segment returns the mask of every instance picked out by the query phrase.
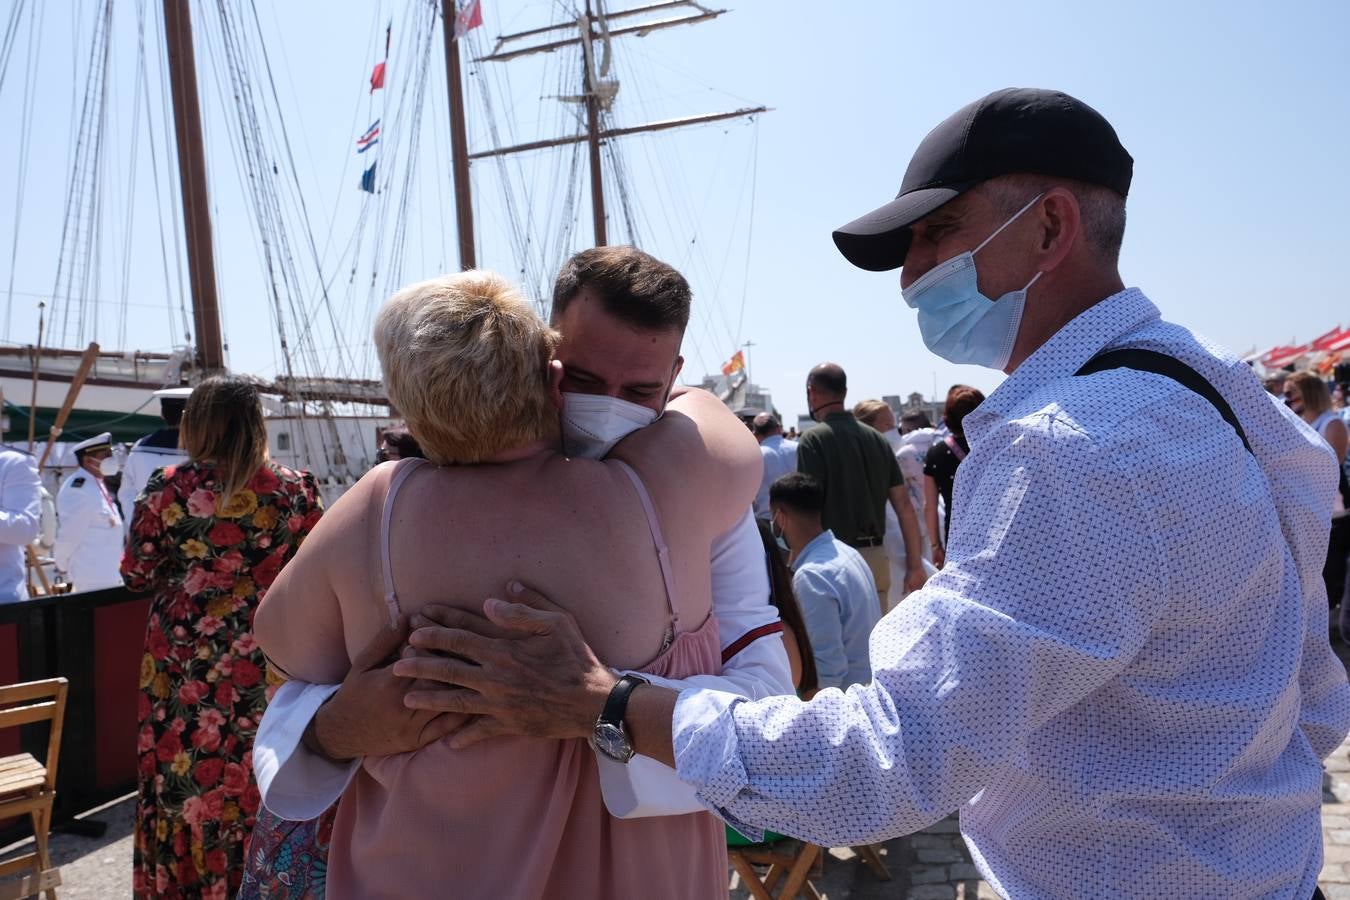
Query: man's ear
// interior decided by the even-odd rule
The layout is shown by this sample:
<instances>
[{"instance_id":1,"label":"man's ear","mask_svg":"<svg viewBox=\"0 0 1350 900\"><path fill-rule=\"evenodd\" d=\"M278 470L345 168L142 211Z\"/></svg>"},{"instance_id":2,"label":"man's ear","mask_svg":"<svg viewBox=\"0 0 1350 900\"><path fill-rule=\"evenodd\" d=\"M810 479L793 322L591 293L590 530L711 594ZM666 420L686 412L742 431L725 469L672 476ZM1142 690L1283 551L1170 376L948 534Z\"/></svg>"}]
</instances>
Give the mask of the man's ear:
<instances>
[{"instance_id":1,"label":"man's ear","mask_svg":"<svg viewBox=\"0 0 1350 900\"><path fill-rule=\"evenodd\" d=\"M676 357L671 377L671 385L673 386L675 382L678 378L682 370L684 362L684 357L681 355Z\"/></svg>"},{"instance_id":2,"label":"man's ear","mask_svg":"<svg viewBox=\"0 0 1350 900\"><path fill-rule=\"evenodd\" d=\"M564 374L564 367L560 360L554 359L549 362L547 370L548 391L551 400L557 409L562 410L564 405L561 388L561 384Z\"/></svg>"},{"instance_id":3,"label":"man's ear","mask_svg":"<svg viewBox=\"0 0 1350 900\"><path fill-rule=\"evenodd\" d=\"M1048 190L1041 202L1043 229L1039 251L1041 258L1039 269L1048 272L1053 271L1065 260L1081 232L1081 213L1077 199L1067 188L1055 187Z\"/></svg>"}]
</instances>

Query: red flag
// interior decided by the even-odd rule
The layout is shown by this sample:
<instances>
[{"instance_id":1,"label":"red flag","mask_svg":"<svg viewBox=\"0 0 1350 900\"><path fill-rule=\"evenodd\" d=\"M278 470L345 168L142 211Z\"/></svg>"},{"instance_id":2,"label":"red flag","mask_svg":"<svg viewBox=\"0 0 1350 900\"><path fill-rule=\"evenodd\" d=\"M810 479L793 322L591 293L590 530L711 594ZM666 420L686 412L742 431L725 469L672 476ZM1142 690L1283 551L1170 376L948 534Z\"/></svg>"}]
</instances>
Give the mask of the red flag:
<instances>
[{"instance_id":1,"label":"red flag","mask_svg":"<svg viewBox=\"0 0 1350 900\"><path fill-rule=\"evenodd\" d=\"M745 363L743 351L738 350L729 361L722 366L722 371L724 375L730 377L734 372L744 371L745 367Z\"/></svg>"},{"instance_id":2,"label":"red flag","mask_svg":"<svg viewBox=\"0 0 1350 900\"><path fill-rule=\"evenodd\" d=\"M386 63L382 61L376 64L370 78L370 92L373 93L373 91L384 87L386 67Z\"/></svg>"},{"instance_id":3,"label":"red flag","mask_svg":"<svg viewBox=\"0 0 1350 900\"><path fill-rule=\"evenodd\" d=\"M480 0L470 0L459 13L456 18L454 31L455 37L461 37L474 28L481 26L483 22Z\"/></svg>"}]
</instances>

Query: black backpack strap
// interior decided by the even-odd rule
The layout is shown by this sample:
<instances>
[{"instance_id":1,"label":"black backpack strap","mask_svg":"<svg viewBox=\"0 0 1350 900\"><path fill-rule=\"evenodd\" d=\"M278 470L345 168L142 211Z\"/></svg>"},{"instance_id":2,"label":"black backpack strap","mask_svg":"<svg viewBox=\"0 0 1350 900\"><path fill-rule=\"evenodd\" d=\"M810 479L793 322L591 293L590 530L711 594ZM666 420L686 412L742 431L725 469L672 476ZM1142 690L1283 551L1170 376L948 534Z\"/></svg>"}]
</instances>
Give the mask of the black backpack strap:
<instances>
[{"instance_id":1,"label":"black backpack strap","mask_svg":"<svg viewBox=\"0 0 1350 900\"><path fill-rule=\"evenodd\" d=\"M1104 371L1122 368L1157 374L1171 379L1207 400L1234 430L1248 452L1254 453L1245 433L1232 409L1211 383L1196 371L1175 358L1159 352L1136 348L1123 348L1104 352L1094 357L1075 373L1079 376L1090 375Z\"/></svg>"}]
</instances>

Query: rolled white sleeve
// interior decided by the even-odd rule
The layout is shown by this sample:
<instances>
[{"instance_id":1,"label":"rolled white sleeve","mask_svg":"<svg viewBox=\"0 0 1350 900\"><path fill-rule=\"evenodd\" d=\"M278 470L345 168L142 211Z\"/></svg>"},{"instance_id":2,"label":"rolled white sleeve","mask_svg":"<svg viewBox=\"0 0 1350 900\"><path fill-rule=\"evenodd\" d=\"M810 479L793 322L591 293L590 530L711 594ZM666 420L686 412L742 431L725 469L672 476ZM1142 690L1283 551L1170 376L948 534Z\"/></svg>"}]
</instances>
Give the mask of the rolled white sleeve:
<instances>
[{"instance_id":1,"label":"rolled white sleeve","mask_svg":"<svg viewBox=\"0 0 1350 900\"><path fill-rule=\"evenodd\" d=\"M717 619L724 664L720 675L702 675L680 680L642 676L651 682L678 690L700 688L753 699L794 693L790 665L783 643L780 616L769 601L769 585L763 546L751 511L736 526L713 543L711 560L713 612ZM692 786L680 779L675 770L646 757L637 757L624 765L597 754L604 798L610 813L621 818L682 814L704 810Z\"/></svg>"},{"instance_id":2,"label":"rolled white sleeve","mask_svg":"<svg viewBox=\"0 0 1350 900\"><path fill-rule=\"evenodd\" d=\"M339 685L318 685L292 680L280 687L269 704L258 728L253 749L254 774L264 803L271 812L285 820L300 821L316 818L337 801L357 771L359 760L344 764L334 763L310 751L302 742L304 732L322 704L338 689Z\"/></svg>"},{"instance_id":3,"label":"rolled white sleeve","mask_svg":"<svg viewBox=\"0 0 1350 900\"><path fill-rule=\"evenodd\" d=\"M1007 436L964 500L962 509L987 511L954 535L947 568L879 623L870 640L874 682L821 692L808 704L786 696L745 703L725 694L683 693L672 718L677 768L707 806L752 837L765 827L831 847L869 842L921 829L951 813L983 788L992 774L1019 750L1027 736L1113 678L1139 650L1163 604L1165 574L1146 516L1136 504L1138 485L1087 442L1032 429ZM1070 504L1060 488L1069 471L1083 487ZM1091 565L1064 565L1066 557L1089 552Z\"/></svg>"}]
</instances>

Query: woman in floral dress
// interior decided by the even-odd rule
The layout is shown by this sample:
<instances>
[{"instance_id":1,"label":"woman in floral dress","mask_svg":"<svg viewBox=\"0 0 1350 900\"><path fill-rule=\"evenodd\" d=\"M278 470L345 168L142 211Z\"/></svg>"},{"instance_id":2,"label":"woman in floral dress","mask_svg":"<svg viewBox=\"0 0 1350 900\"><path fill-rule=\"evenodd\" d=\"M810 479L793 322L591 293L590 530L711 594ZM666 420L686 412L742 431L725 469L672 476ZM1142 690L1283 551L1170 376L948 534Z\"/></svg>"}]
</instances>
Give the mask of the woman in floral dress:
<instances>
[{"instance_id":1,"label":"woman in floral dress","mask_svg":"<svg viewBox=\"0 0 1350 900\"><path fill-rule=\"evenodd\" d=\"M261 800L252 774L251 747L269 693L265 661L251 633L253 612L278 573L319 518L321 503L313 477L267 461L267 439L257 387L245 379L212 377L196 387L187 401L181 424L181 440L190 462L156 471L137 501L121 571L130 589L154 592L139 677L139 800L136 813L133 889L136 897L230 898L239 887L246 846Z\"/></svg>"}]
</instances>

